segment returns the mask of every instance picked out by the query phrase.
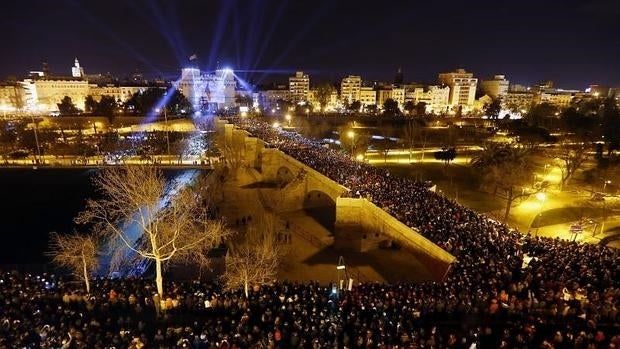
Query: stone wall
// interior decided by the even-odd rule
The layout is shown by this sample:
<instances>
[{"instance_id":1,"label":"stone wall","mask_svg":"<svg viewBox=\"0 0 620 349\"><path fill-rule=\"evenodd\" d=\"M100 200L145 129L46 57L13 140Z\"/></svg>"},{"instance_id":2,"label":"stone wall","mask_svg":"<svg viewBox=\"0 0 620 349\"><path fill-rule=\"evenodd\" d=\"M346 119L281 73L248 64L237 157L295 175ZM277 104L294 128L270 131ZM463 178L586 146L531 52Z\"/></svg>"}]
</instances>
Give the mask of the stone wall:
<instances>
[{"instance_id":1,"label":"stone wall","mask_svg":"<svg viewBox=\"0 0 620 349\"><path fill-rule=\"evenodd\" d=\"M335 248L345 250L353 250L362 252L381 247L381 243L389 245L392 240L418 257L428 266L431 271L441 279L456 258L420 234L415 230L407 226L368 200L361 198L338 198L336 202L335 243Z\"/></svg>"}]
</instances>

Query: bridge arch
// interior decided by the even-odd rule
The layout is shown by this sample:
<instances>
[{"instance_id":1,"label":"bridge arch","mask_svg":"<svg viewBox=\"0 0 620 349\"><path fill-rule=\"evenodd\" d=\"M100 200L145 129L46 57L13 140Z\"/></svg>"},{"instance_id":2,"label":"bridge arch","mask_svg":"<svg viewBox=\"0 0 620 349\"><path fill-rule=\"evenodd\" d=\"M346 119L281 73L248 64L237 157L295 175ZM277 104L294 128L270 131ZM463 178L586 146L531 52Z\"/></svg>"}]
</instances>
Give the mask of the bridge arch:
<instances>
[{"instance_id":1,"label":"bridge arch","mask_svg":"<svg viewBox=\"0 0 620 349\"><path fill-rule=\"evenodd\" d=\"M336 201L331 196L324 192L319 190L310 190L305 194L302 206L304 211L333 234L336 220Z\"/></svg>"}]
</instances>

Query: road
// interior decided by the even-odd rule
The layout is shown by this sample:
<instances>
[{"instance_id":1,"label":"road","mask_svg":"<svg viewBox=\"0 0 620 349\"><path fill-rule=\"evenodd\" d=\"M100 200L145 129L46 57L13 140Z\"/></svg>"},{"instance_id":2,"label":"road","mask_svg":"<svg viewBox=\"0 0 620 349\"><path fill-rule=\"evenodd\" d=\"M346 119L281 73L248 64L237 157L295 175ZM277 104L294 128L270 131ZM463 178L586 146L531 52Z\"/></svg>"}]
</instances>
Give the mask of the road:
<instances>
[{"instance_id":1,"label":"road","mask_svg":"<svg viewBox=\"0 0 620 349\"><path fill-rule=\"evenodd\" d=\"M185 167L192 168L196 167L205 168L213 168L214 164L219 163L219 158L215 157L186 156L182 158L172 155L155 155L147 158L140 156L128 156L118 160L112 160L103 156L82 157L78 156L62 156L46 155L40 157L38 162L33 156L21 159L8 159L0 162L0 167L14 168L33 167L56 167L63 168L67 167L84 168L94 168L112 166L137 165L154 164L163 167Z\"/></svg>"}]
</instances>

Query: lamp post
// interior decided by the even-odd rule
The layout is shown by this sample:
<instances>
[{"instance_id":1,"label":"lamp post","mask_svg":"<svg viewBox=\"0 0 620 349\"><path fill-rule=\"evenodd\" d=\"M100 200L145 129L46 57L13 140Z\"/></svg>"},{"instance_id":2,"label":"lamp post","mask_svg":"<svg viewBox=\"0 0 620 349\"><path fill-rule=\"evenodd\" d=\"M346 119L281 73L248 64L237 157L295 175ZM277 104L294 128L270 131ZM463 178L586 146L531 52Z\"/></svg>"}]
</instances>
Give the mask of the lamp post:
<instances>
[{"instance_id":1,"label":"lamp post","mask_svg":"<svg viewBox=\"0 0 620 349\"><path fill-rule=\"evenodd\" d=\"M603 195L605 194L606 186L609 184L611 184L611 180L605 180L604 183L603 189L602 191Z\"/></svg>"},{"instance_id":2,"label":"lamp post","mask_svg":"<svg viewBox=\"0 0 620 349\"><path fill-rule=\"evenodd\" d=\"M169 135L169 131L167 115L167 106L164 106L164 116L165 122L166 136L167 150L167 154L170 160L170 148Z\"/></svg>"},{"instance_id":3,"label":"lamp post","mask_svg":"<svg viewBox=\"0 0 620 349\"><path fill-rule=\"evenodd\" d=\"M606 202L604 197L605 195L605 191L607 184L611 184L611 180L606 180L605 179L602 194L603 192L603 217L601 221L601 224L600 233L604 233L605 226L605 222L607 217L607 213Z\"/></svg>"},{"instance_id":4,"label":"lamp post","mask_svg":"<svg viewBox=\"0 0 620 349\"><path fill-rule=\"evenodd\" d=\"M336 291L334 295L338 297L341 290L345 288L344 283L346 280L346 268L343 256L339 256L338 263L336 267L337 273L337 284L335 290ZM334 293L334 289L333 288L332 293Z\"/></svg>"},{"instance_id":5,"label":"lamp post","mask_svg":"<svg viewBox=\"0 0 620 349\"><path fill-rule=\"evenodd\" d=\"M536 236L537 238L539 229L540 228L542 215L544 204L546 200L546 193L544 192L540 192L536 194L536 197L540 203L540 207L538 215L536 231L535 237Z\"/></svg>"},{"instance_id":6,"label":"lamp post","mask_svg":"<svg viewBox=\"0 0 620 349\"><path fill-rule=\"evenodd\" d=\"M38 164L40 161L41 155L39 143L38 138L37 128L37 124L35 121L33 114L30 114L32 122L33 122L34 126L33 131L34 129L34 134L37 151L37 155L35 158L35 162Z\"/></svg>"},{"instance_id":7,"label":"lamp post","mask_svg":"<svg viewBox=\"0 0 620 349\"><path fill-rule=\"evenodd\" d=\"M351 140L351 155L354 156L355 152L355 133L353 130L349 130L347 133L347 135Z\"/></svg>"}]
</instances>

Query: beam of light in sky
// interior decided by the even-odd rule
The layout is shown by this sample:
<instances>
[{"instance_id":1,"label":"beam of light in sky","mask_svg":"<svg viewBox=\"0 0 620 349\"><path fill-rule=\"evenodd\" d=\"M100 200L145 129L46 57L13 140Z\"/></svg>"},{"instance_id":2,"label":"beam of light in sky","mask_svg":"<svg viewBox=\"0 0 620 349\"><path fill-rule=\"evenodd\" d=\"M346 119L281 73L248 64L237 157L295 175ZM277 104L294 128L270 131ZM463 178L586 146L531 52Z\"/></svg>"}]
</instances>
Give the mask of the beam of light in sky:
<instances>
[{"instance_id":1,"label":"beam of light in sky","mask_svg":"<svg viewBox=\"0 0 620 349\"><path fill-rule=\"evenodd\" d=\"M233 1L221 1L221 9L216 17L217 19L214 29L213 36L211 39L211 45L208 58L207 67L212 68L217 59L216 55L220 48L220 43L222 39L226 34L226 26L232 7Z\"/></svg>"},{"instance_id":2,"label":"beam of light in sky","mask_svg":"<svg viewBox=\"0 0 620 349\"><path fill-rule=\"evenodd\" d=\"M116 43L123 48L123 50L129 54L133 55L136 59L145 64L150 70L155 72L160 73L159 69L152 64L146 57L133 48L133 46L123 40L117 35L104 23L96 17L94 16L87 10L76 0L71 0L69 3L74 7L76 11L80 13L83 17L87 19L94 24L97 28L111 39Z\"/></svg>"},{"instance_id":3,"label":"beam of light in sky","mask_svg":"<svg viewBox=\"0 0 620 349\"><path fill-rule=\"evenodd\" d=\"M303 37L309 32L312 27L316 25L323 16L325 12L329 10L331 6L335 6L334 2L330 1L322 4L322 6L315 11L310 18L304 18L304 25L301 30L297 30L295 36L291 39L286 47L275 60L271 63L271 67L275 67L279 65L283 59L287 56L292 49L296 47ZM264 73L259 78L257 82L258 83L262 82L266 76Z\"/></svg>"},{"instance_id":4,"label":"beam of light in sky","mask_svg":"<svg viewBox=\"0 0 620 349\"><path fill-rule=\"evenodd\" d=\"M239 83L243 89L250 93L254 92L252 87L248 82L241 78L234 72L231 71L230 73L234 76Z\"/></svg>"},{"instance_id":5,"label":"beam of light in sky","mask_svg":"<svg viewBox=\"0 0 620 349\"><path fill-rule=\"evenodd\" d=\"M263 40L257 40L262 43L258 51L254 56L254 62L250 68L255 69L260 64L261 60L269 45L272 36L279 22L283 12L285 8L288 4L288 1L281 1L279 6L274 16L270 19L271 23L268 30L264 36L263 35Z\"/></svg>"},{"instance_id":6,"label":"beam of light in sky","mask_svg":"<svg viewBox=\"0 0 620 349\"><path fill-rule=\"evenodd\" d=\"M179 64L181 64L185 62L187 58L187 50L185 49L184 40L178 29L176 10L172 2L169 3L165 11L165 16L158 4L152 1L147 1L147 12L144 7L136 2L129 2L129 5L134 9L134 13L142 18L146 22L164 38L174 56Z\"/></svg>"},{"instance_id":7,"label":"beam of light in sky","mask_svg":"<svg viewBox=\"0 0 620 349\"><path fill-rule=\"evenodd\" d=\"M151 110L147 113L147 117L145 119L144 123L149 123L153 121L159 115L161 110L166 107L168 103L173 96L175 92L178 88L180 82L180 78L171 84L171 85L166 91L162 97Z\"/></svg>"}]
</instances>

